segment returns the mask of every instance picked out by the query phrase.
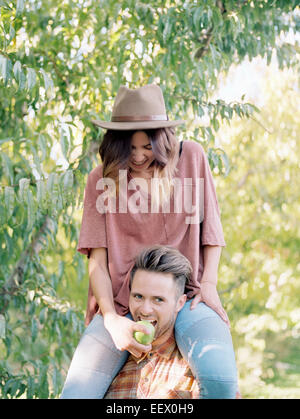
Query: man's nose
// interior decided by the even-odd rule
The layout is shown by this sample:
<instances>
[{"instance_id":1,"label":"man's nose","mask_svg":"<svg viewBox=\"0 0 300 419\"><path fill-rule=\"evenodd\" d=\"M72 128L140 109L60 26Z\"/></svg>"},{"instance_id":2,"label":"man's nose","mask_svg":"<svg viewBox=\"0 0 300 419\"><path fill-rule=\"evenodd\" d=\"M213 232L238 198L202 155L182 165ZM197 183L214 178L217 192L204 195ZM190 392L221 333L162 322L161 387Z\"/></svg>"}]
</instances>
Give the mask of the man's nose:
<instances>
[{"instance_id":1,"label":"man's nose","mask_svg":"<svg viewBox=\"0 0 300 419\"><path fill-rule=\"evenodd\" d=\"M142 315L147 316L147 315L151 315L153 311L151 303L148 301L144 301L140 307L140 311Z\"/></svg>"}]
</instances>

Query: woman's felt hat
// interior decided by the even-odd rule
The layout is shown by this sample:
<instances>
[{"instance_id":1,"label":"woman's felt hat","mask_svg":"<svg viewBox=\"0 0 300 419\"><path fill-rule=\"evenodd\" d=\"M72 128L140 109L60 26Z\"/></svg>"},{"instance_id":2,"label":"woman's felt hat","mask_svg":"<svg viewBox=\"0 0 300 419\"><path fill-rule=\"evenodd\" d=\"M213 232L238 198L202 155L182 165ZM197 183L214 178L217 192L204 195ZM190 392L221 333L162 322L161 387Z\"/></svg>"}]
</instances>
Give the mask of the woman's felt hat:
<instances>
[{"instance_id":1,"label":"woman's felt hat","mask_svg":"<svg viewBox=\"0 0 300 419\"><path fill-rule=\"evenodd\" d=\"M185 123L185 120L178 120L170 121L166 113L165 103L161 89L157 84L149 84L136 89L130 89L123 85L119 88L114 104L110 123L109 122L98 120L92 120L93 124L100 127L113 130L126 130L149 129L153 129L167 127L173 127Z\"/></svg>"}]
</instances>

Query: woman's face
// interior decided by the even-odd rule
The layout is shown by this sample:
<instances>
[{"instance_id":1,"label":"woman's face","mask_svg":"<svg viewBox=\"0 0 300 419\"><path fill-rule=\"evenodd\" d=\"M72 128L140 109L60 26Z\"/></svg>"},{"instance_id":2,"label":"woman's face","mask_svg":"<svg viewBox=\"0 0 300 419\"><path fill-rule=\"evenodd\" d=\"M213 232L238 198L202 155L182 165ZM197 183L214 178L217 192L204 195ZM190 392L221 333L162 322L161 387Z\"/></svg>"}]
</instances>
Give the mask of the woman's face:
<instances>
[{"instance_id":1,"label":"woman's face","mask_svg":"<svg viewBox=\"0 0 300 419\"><path fill-rule=\"evenodd\" d=\"M144 131L138 131L133 134L131 141L131 152L129 160L129 167L135 172L142 172L147 170L155 158L152 149L151 143L147 135Z\"/></svg>"}]
</instances>

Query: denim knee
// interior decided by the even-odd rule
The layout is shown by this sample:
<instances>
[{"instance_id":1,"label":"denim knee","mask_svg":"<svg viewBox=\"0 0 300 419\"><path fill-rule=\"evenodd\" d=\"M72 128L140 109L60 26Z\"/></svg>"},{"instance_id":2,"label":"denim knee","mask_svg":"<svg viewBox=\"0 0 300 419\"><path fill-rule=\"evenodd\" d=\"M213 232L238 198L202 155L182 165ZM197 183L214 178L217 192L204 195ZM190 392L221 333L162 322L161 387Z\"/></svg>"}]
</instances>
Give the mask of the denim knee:
<instances>
[{"instance_id":1,"label":"denim knee","mask_svg":"<svg viewBox=\"0 0 300 419\"><path fill-rule=\"evenodd\" d=\"M85 331L76 349L72 359L61 396L61 398L87 398L91 399L96 398L103 398L109 386L114 378L127 360L128 352L125 351L121 352L115 346L108 332L104 327L103 318L99 315L95 315L92 321Z\"/></svg>"},{"instance_id":2,"label":"denim knee","mask_svg":"<svg viewBox=\"0 0 300 419\"><path fill-rule=\"evenodd\" d=\"M237 379L230 380L212 379L208 379L205 377L200 377L199 382L198 382L200 398L205 399L235 399L238 390Z\"/></svg>"},{"instance_id":3,"label":"denim knee","mask_svg":"<svg viewBox=\"0 0 300 419\"><path fill-rule=\"evenodd\" d=\"M178 315L175 326L175 335L178 347L182 354L189 364L194 375L198 382L201 398L235 398L235 394L237 389L237 376L233 346L229 328L217 313L203 303L198 304L194 310L190 310L190 303L189 301Z\"/></svg>"}]
</instances>

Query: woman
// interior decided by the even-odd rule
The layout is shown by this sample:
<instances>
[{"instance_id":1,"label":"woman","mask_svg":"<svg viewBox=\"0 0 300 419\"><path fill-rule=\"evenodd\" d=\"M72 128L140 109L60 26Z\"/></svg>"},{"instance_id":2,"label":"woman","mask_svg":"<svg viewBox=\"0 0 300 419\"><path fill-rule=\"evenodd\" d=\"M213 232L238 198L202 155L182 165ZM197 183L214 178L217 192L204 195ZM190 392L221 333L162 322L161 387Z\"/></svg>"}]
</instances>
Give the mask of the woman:
<instances>
[{"instance_id":1,"label":"woman","mask_svg":"<svg viewBox=\"0 0 300 419\"><path fill-rule=\"evenodd\" d=\"M174 127L185 122L180 120L170 121L166 115L164 100L160 87L152 84L136 89L120 87L114 105L111 122L93 121L95 125L108 129L99 148L103 165L95 168L89 175L85 191L84 208L78 251L89 256L89 270L90 284L87 317L87 327L75 352L61 398L103 398L111 382L126 361L129 352L136 356L150 350L151 346L140 345L133 338L133 330L145 331L142 326L133 322L128 314L129 286L129 273L136 255L145 247L155 244L169 245L178 249L191 261L194 276L186 288L188 301L178 315L175 326L176 342L182 354L189 363L198 383L201 398L235 398L237 389L236 369L228 318L221 304L216 290L218 265L222 246L225 246L216 195L210 168L203 149L198 143L186 141L181 148L174 134ZM96 305L99 312L94 316Z\"/></svg>"}]
</instances>

